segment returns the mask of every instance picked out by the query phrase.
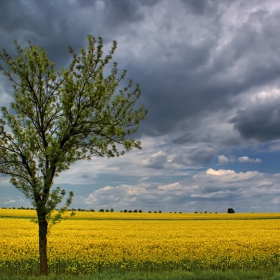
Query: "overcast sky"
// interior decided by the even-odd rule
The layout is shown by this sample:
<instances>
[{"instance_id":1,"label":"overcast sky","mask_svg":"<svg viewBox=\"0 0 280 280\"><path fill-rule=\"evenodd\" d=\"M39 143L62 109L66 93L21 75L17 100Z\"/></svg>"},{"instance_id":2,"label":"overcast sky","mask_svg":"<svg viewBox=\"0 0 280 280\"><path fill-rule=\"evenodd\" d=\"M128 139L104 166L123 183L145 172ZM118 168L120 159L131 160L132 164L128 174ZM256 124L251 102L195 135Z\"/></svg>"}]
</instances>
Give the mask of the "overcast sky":
<instances>
[{"instance_id":1,"label":"overcast sky","mask_svg":"<svg viewBox=\"0 0 280 280\"><path fill-rule=\"evenodd\" d=\"M59 66L67 66L70 58L67 47L72 46L76 51L82 46L86 47L86 35L100 36L104 39L105 50L109 50L114 39L119 43L113 60L119 63L119 69L127 69L127 77L140 84L143 93L138 103L143 103L149 112L135 137L142 141L142 150L136 150L116 159L95 158L91 161L77 162L55 179L55 184L75 193L73 207L99 210L100 208L120 210L131 209L192 212L197 211L225 212L230 206L237 212L280 212L280 206L280 3L276 0L171 0L82 0L62 1L56 0L40 1L30 0L20 1L2 0L0 12L0 49L5 48L9 53L14 54L13 40L25 47L29 39L36 45L44 47L53 61ZM0 207L31 206L24 196L9 183L9 178L0 176ZM8 106L13 99L13 91L7 79L0 76L0 96L1 106Z\"/></svg>"}]
</instances>

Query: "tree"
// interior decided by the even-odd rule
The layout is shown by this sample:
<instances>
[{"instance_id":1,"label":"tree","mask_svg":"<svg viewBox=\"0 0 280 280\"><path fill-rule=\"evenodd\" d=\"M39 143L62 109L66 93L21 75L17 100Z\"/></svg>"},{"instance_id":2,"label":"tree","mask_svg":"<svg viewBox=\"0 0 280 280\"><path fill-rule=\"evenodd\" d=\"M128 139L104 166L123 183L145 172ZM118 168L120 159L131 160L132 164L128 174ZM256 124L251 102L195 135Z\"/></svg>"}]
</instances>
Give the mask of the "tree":
<instances>
[{"instance_id":1,"label":"tree","mask_svg":"<svg viewBox=\"0 0 280 280\"><path fill-rule=\"evenodd\" d=\"M235 213L235 212L232 208L228 208L227 211L227 213Z\"/></svg>"},{"instance_id":2,"label":"tree","mask_svg":"<svg viewBox=\"0 0 280 280\"><path fill-rule=\"evenodd\" d=\"M2 107L2 117L0 121L0 172L11 177L10 182L28 198L36 210L39 230L40 274L48 274L47 253L47 240L48 222L52 219L51 215L67 193L59 188L53 188L54 178L76 161L86 159L90 160L93 156L110 157L122 155L134 148L141 149L141 142L128 137L133 133L137 131L140 121L144 120L147 112L142 105L135 107L141 93L139 83L134 88L130 79L126 87L120 89L120 84L125 79L126 71L118 75L117 63L113 62L110 74L104 78L104 69L110 62L117 47L115 40L107 56L103 56L103 42L100 36L97 41L94 37L87 35L88 49L81 48L78 54L69 46L69 51L72 56L72 60L68 68L63 68L57 73L55 63L50 61L45 50L34 45L29 40L29 46L23 49L15 40L17 56L11 57L4 49L0 57L5 64L0 66L1 73L8 77L14 88L14 100L11 104L12 113L6 107ZM56 216L57 221L71 203L74 195L71 191L65 205Z\"/></svg>"}]
</instances>

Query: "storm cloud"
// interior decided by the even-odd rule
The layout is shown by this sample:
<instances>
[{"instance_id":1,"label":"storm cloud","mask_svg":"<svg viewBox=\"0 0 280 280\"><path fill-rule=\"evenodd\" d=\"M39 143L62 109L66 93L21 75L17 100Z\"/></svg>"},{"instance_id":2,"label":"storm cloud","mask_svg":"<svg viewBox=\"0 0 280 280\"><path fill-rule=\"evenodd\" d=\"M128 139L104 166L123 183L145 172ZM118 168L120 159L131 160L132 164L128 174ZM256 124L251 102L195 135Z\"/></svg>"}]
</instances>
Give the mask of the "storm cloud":
<instances>
[{"instance_id":1,"label":"storm cloud","mask_svg":"<svg viewBox=\"0 0 280 280\"><path fill-rule=\"evenodd\" d=\"M203 203L211 208L212 203L230 201L230 196L235 202L235 207L241 207L250 194L252 205L259 205L266 189L264 205L274 205L272 200L279 187L276 181L280 159L280 38L279 34L280 4L275 0L253 1L229 0L180 0L176 1L162 0L111 0L37 1L33 0L21 1L2 0L0 12L0 50L5 48L8 53L15 54L14 39L25 48L29 41L45 48L51 60L56 63L58 72L61 66L67 67L71 58L67 49L70 45L78 52L80 47L86 47L86 35L101 36L104 42L104 55L108 52L114 39L119 45L113 58L120 70L127 69L127 79L140 84L142 92L140 101L150 111L134 137L142 141L142 150L134 151L122 157L110 160L95 157L91 162L76 163L56 179L55 184L78 190L79 195L73 203L80 207L109 205L107 197L112 196L113 206L120 209L126 206L156 205L161 201L166 201L166 211L178 205L184 205L185 209L193 210L196 203ZM19 205L25 201L23 197L12 198L15 194L5 177L1 182L0 190L1 194L0 205L10 201L11 205ZM0 75L0 94L1 106L8 106L13 99L13 89L6 78ZM221 166L235 173L219 176L212 173ZM246 181L246 189L242 187L245 174L254 174L252 181ZM255 184L259 180L272 183L259 187ZM93 185L82 193L79 187ZM237 178L242 178L240 185L234 183ZM257 208L267 211L270 207ZM214 190L215 183L219 189Z\"/></svg>"}]
</instances>

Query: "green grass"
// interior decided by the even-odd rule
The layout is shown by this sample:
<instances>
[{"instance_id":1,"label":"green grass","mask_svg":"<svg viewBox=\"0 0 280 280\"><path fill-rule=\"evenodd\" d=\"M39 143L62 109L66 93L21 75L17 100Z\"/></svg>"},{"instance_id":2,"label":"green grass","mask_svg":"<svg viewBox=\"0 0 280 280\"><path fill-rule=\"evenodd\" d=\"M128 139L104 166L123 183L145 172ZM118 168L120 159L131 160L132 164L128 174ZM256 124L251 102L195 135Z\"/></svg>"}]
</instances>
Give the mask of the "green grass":
<instances>
[{"instance_id":1,"label":"green grass","mask_svg":"<svg viewBox=\"0 0 280 280\"><path fill-rule=\"evenodd\" d=\"M0 276L0 280L141 280L145 279L156 280L280 280L280 268L277 270L259 270L243 271L239 270L229 271L216 271L212 270L204 271L189 272L180 270L158 273L160 272L152 272L146 273L136 272L116 273L112 273L104 272L96 274L80 275L76 276L70 275L51 275L47 277L41 276L42 277L30 276Z\"/></svg>"}]
</instances>

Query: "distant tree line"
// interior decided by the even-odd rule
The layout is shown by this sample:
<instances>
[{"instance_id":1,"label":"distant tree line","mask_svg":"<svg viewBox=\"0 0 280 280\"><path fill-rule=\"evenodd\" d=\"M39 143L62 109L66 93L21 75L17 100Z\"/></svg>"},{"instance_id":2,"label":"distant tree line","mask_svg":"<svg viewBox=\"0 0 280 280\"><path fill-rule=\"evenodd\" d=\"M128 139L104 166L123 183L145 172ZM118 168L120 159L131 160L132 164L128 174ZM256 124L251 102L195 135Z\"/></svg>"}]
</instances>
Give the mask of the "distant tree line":
<instances>
[{"instance_id":1,"label":"distant tree line","mask_svg":"<svg viewBox=\"0 0 280 280\"><path fill-rule=\"evenodd\" d=\"M208 214L206 213L212 214L212 212L206 212L208 211L200 212L196 211L193 213L198 214L196 213L203 214L203 213ZM217 212L213 212L216 214L217 214Z\"/></svg>"},{"instance_id":2,"label":"distant tree line","mask_svg":"<svg viewBox=\"0 0 280 280\"><path fill-rule=\"evenodd\" d=\"M95 212L95 210L93 209L72 208L67 211L80 212ZM35 210L34 208L30 207L25 207L21 206L22 207L3 207L0 209L12 209L31 210ZM125 210L120 210L121 213L142 213L142 210L138 209L140 210L134 209L136 210L131 210L123 209ZM115 211L112 207L110 210L101 208L98 212L113 212ZM203 214L203 213L208 214L206 213L212 214L212 212L206 212L208 211L200 212L196 211L193 213L198 214L196 213ZM235 212L232 208L228 208L227 211L227 213L235 213ZM147 211L147 213L162 213L162 211L160 210L158 211ZM172 213L178 213L180 214L184 212L178 212L174 211L176 212L169 212ZM217 212L213 212L216 214L217 214Z\"/></svg>"},{"instance_id":3,"label":"distant tree line","mask_svg":"<svg viewBox=\"0 0 280 280\"><path fill-rule=\"evenodd\" d=\"M228 208L227 211L227 213L234 213L236 212L232 209L234 208ZM202 214L203 213L207 214L208 212L206 211L202 212L195 211L194 213L197 214L198 213ZM217 213L218 212L214 212L216 215ZM212 213L212 212L209 212L211 215Z\"/></svg>"},{"instance_id":4,"label":"distant tree line","mask_svg":"<svg viewBox=\"0 0 280 280\"><path fill-rule=\"evenodd\" d=\"M20 206L22 207L3 207L0 209L12 209L27 210L35 210L35 208L30 207L26 207Z\"/></svg>"}]
</instances>

